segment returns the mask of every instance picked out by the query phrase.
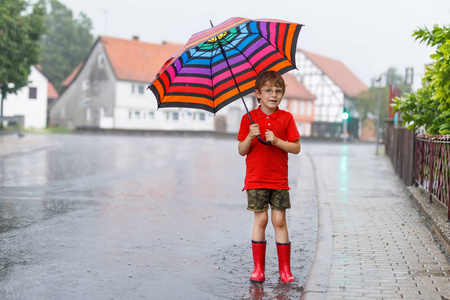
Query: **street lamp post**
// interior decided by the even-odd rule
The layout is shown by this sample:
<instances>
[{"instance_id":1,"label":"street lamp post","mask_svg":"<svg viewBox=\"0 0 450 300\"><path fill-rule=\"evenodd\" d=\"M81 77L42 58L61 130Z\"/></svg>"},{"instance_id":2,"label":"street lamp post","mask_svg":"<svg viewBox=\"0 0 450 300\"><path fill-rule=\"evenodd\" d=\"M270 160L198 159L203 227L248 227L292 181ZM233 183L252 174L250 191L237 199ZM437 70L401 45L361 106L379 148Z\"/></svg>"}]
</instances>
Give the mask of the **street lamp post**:
<instances>
[{"instance_id":1,"label":"street lamp post","mask_svg":"<svg viewBox=\"0 0 450 300\"><path fill-rule=\"evenodd\" d=\"M381 83L382 75L380 75L376 80L378 83L378 90L377 109L377 114L376 139L376 155L380 154L379 153L379 149L380 133L380 119L381 111L380 113L381 107Z\"/></svg>"}]
</instances>

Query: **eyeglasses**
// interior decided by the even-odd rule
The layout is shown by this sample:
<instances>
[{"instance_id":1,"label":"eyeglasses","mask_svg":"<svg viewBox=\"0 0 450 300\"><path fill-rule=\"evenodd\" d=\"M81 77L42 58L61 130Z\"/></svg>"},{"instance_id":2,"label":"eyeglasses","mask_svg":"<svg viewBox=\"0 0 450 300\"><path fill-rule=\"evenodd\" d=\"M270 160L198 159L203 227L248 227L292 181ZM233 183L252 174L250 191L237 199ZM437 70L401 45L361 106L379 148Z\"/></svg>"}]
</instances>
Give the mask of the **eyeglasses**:
<instances>
[{"instance_id":1,"label":"eyeglasses","mask_svg":"<svg viewBox=\"0 0 450 300\"><path fill-rule=\"evenodd\" d=\"M283 94L283 93L282 89L266 89L261 91L267 94L265 95L271 96L274 91L277 97L284 95Z\"/></svg>"}]
</instances>

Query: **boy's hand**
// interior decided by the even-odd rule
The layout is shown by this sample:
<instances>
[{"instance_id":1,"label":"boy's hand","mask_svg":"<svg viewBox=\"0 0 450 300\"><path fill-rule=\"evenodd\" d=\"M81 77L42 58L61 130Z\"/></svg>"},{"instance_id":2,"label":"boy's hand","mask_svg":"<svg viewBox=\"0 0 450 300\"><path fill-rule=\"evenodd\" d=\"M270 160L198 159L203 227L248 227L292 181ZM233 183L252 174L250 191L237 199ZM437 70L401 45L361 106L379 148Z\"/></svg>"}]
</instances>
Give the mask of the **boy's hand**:
<instances>
[{"instance_id":1,"label":"boy's hand","mask_svg":"<svg viewBox=\"0 0 450 300\"><path fill-rule=\"evenodd\" d=\"M266 129L265 136L266 141L270 142L274 145L276 145L276 143L277 143L279 139L277 138L273 132L268 129Z\"/></svg>"},{"instance_id":2,"label":"boy's hand","mask_svg":"<svg viewBox=\"0 0 450 300\"><path fill-rule=\"evenodd\" d=\"M249 135L250 138L253 139L261 134L260 131L259 126L260 125L255 123L250 126Z\"/></svg>"}]
</instances>

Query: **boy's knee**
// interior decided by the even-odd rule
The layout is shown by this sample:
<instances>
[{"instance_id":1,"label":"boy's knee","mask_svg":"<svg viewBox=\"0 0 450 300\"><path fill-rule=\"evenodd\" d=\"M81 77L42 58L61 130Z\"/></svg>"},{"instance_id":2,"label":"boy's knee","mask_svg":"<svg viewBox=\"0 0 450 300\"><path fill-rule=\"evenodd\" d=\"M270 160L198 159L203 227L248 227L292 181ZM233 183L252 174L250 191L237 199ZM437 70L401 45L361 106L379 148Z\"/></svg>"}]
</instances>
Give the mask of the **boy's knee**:
<instances>
[{"instance_id":1,"label":"boy's knee","mask_svg":"<svg viewBox=\"0 0 450 300\"><path fill-rule=\"evenodd\" d=\"M286 226L286 220L284 216L280 215L281 216L273 216L272 219L272 223L274 227L281 228Z\"/></svg>"},{"instance_id":2,"label":"boy's knee","mask_svg":"<svg viewBox=\"0 0 450 300\"><path fill-rule=\"evenodd\" d=\"M262 227L266 227L268 223L268 215L266 210L265 212L261 212L255 213L255 224L258 226Z\"/></svg>"},{"instance_id":3,"label":"boy's knee","mask_svg":"<svg viewBox=\"0 0 450 300\"><path fill-rule=\"evenodd\" d=\"M258 225L262 227L266 227L268 223L268 217L263 217L265 218L261 218L257 220Z\"/></svg>"}]
</instances>

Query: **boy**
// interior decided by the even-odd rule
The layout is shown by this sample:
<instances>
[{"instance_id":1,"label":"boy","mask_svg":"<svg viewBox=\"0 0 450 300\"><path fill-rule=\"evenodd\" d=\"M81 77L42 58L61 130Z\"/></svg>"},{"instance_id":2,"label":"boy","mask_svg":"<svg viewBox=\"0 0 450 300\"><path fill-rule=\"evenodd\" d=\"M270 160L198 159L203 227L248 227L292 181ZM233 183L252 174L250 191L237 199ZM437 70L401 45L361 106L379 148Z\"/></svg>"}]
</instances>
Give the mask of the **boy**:
<instances>
[{"instance_id":1,"label":"boy","mask_svg":"<svg viewBox=\"0 0 450 300\"><path fill-rule=\"evenodd\" d=\"M266 249L265 230L268 223L268 209L270 203L271 209L271 220L274 227L278 257L281 282L286 283L294 281L290 268L290 256L291 248L286 221L285 209L290 208L288 177L288 153L298 154L301 150L299 133L292 115L288 112L278 108L285 92L285 83L282 76L272 70L258 75L255 85L255 93L260 106L250 112L255 124L251 124L247 114L242 117L238 138L239 142L238 148L239 154L246 157L246 174L244 190L247 190L248 205L247 209L254 212L254 222L252 232L252 249L254 264L254 270L250 278L251 281L260 282L265 281L265 257ZM264 145L254 138L264 133L265 140L272 144Z\"/></svg>"}]
</instances>

